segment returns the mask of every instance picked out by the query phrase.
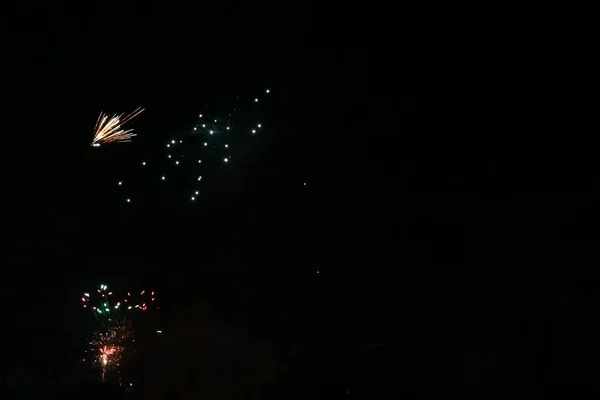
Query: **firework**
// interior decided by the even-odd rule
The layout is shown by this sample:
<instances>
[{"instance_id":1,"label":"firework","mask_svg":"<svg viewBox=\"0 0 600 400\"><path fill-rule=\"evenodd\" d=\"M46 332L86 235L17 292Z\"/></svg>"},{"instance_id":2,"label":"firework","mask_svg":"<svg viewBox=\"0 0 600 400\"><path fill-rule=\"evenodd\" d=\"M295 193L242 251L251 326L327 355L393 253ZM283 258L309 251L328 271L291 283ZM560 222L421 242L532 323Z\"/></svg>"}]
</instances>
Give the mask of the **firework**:
<instances>
[{"instance_id":1,"label":"firework","mask_svg":"<svg viewBox=\"0 0 600 400\"><path fill-rule=\"evenodd\" d=\"M91 361L93 366L101 369L101 381L105 382L109 373L114 370L120 381L123 356L132 352L131 348L133 344L134 327L131 318L137 314L141 315L152 309L158 309L156 302L156 294L154 290L142 289L134 292L130 291L118 294L110 289L107 285L101 284L95 291L83 293L80 299L83 308L91 311L100 325L100 329L96 331L88 342L88 351L92 354Z\"/></svg>"},{"instance_id":2,"label":"firework","mask_svg":"<svg viewBox=\"0 0 600 400\"><path fill-rule=\"evenodd\" d=\"M121 359L124 353L126 348L132 339L133 332L131 323L127 321L119 322L114 321L106 330L95 332L92 339L89 343L89 348L93 355L93 365L101 369L101 381L105 382L107 372L114 370L118 371Z\"/></svg>"},{"instance_id":3,"label":"firework","mask_svg":"<svg viewBox=\"0 0 600 400\"><path fill-rule=\"evenodd\" d=\"M145 110L142 108L138 108L131 113L125 116L123 114L110 116L101 112L96 124L94 138L92 142L92 147L98 147L102 144L121 142L130 142L132 137L137 136L133 133L133 129L123 130L121 127Z\"/></svg>"},{"instance_id":4,"label":"firework","mask_svg":"<svg viewBox=\"0 0 600 400\"><path fill-rule=\"evenodd\" d=\"M156 298L156 293L154 290L144 289L137 291L129 291L118 295L110 289L106 285L102 284L95 291L83 293L80 299L83 308L90 309L98 319L110 319L114 316L117 317L131 311L146 311L153 308L158 309Z\"/></svg>"},{"instance_id":5,"label":"firework","mask_svg":"<svg viewBox=\"0 0 600 400\"><path fill-rule=\"evenodd\" d=\"M135 211L130 207L135 204L142 204L154 197L146 194L160 193L158 200L161 204L175 200L177 208L185 212L191 211L201 204L210 192L209 188L215 180L215 174L238 167L242 167L245 162L244 157L236 158L235 153L249 155L248 151L254 146L254 137L268 133L269 122L265 118L269 113L272 100L271 89L264 89L261 94L255 94L240 101L239 97L230 103L232 107L226 110L220 107L214 111L206 106L197 114L197 118L189 128L168 139L161 148L155 148L150 154L146 154L135 162L136 168L125 174L131 179L124 179L124 171L118 170L113 183L118 187L119 202L130 211ZM147 185L160 185L160 191L141 189ZM138 196L143 192L148 192L143 196Z\"/></svg>"}]
</instances>

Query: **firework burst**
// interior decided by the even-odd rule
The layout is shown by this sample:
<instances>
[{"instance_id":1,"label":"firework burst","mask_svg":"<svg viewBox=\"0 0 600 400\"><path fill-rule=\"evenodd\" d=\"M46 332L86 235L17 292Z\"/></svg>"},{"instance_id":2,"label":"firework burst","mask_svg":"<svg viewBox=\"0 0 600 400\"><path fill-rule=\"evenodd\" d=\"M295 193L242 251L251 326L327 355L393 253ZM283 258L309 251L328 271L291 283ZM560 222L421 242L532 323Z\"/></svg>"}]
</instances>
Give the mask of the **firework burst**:
<instances>
[{"instance_id":1,"label":"firework burst","mask_svg":"<svg viewBox=\"0 0 600 400\"><path fill-rule=\"evenodd\" d=\"M131 318L136 319L135 315L143 315L146 311L157 308L155 291L144 289L133 292L126 292L121 295L114 293L107 285L101 284L96 291L83 294L80 299L82 307L91 311L100 325L100 329L93 333L91 340L89 340L86 352L93 357L90 358L92 366L101 370L100 380L105 383L110 376L117 377L120 383L123 357L130 358L135 340L133 339L134 333L134 327Z\"/></svg>"},{"instance_id":2,"label":"firework burst","mask_svg":"<svg viewBox=\"0 0 600 400\"><path fill-rule=\"evenodd\" d=\"M133 332L131 323L127 321L118 322L114 321L106 330L95 332L92 339L89 343L89 348L93 355L93 363L95 367L101 368L101 379L104 383L108 372L113 370L118 371L121 359L128 344L132 340Z\"/></svg>"},{"instance_id":3,"label":"firework burst","mask_svg":"<svg viewBox=\"0 0 600 400\"><path fill-rule=\"evenodd\" d=\"M130 142L133 136L137 136L133 133L133 129L123 130L122 126L144 111L144 108L138 108L131 113L125 116L123 114L110 116L101 112L96 124L94 138L92 142L92 147L98 147L102 144L121 142Z\"/></svg>"},{"instance_id":4,"label":"firework burst","mask_svg":"<svg viewBox=\"0 0 600 400\"><path fill-rule=\"evenodd\" d=\"M86 293L80 298L83 308L90 309L98 319L109 320L113 317L117 317L131 311L146 311L153 308L158 309L156 301L156 292L152 290L143 289L139 291L129 291L122 294L116 294L106 285L102 284L95 292Z\"/></svg>"}]
</instances>

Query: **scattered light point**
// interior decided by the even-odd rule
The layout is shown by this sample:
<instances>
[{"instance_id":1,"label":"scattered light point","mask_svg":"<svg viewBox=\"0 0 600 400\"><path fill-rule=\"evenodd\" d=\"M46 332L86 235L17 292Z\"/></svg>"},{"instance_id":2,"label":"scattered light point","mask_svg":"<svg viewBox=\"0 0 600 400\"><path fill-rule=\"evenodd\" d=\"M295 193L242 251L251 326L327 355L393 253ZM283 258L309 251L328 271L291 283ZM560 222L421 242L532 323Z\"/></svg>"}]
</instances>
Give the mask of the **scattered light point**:
<instances>
[{"instance_id":1,"label":"scattered light point","mask_svg":"<svg viewBox=\"0 0 600 400\"><path fill-rule=\"evenodd\" d=\"M211 129L209 132L212 136L213 132Z\"/></svg>"},{"instance_id":2,"label":"scattered light point","mask_svg":"<svg viewBox=\"0 0 600 400\"><path fill-rule=\"evenodd\" d=\"M255 102L258 102L258 98L255 98Z\"/></svg>"},{"instance_id":3,"label":"scattered light point","mask_svg":"<svg viewBox=\"0 0 600 400\"><path fill-rule=\"evenodd\" d=\"M122 185L122 181L118 181L118 185L121 186Z\"/></svg>"},{"instance_id":4,"label":"scattered light point","mask_svg":"<svg viewBox=\"0 0 600 400\"><path fill-rule=\"evenodd\" d=\"M225 144L225 148L228 148L228 144Z\"/></svg>"},{"instance_id":5,"label":"scattered light point","mask_svg":"<svg viewBox=\"0 0 600 400\"><path fill-rule=\"evenodd\" d=\"M198 179L199 182L202 178L202 176L199 176Z\"/></svg>"},{"instance_id":6,"label":"scattered light point","mask_svg":"<svg viewBox=\"0 0 600 400\"><path fill-rule=\"evenodd\" d=\"M199 117L202 118L203 116L203 114L199 114Z\"/></svg>"},{"instance_id":7,"label":"scattered light point","mask_svg":"<svg viewBox=\"0 0 600 400\"><path fill-rule=\"evenodd\" d=\"M171 155L168 155L168 158L171 158Z\"/></svg>"},{"instance_id":8,"label":"scattered light point","mask_svg":"<svg viewBox=\"0 0 600 400\"><path fill-rule=\"evenodd\" d=\"M204 146L207 146L207 142L204 142Z\"/></svg>"},{"instance_id":9,"label":"scattered light point","mask_svg":"<svg viewBox=\"0 0 600 400\"><path fill-rule=\"evenodd\" d=\"M202 124L202 127L205 128L205 124Z\"/></svg>"},{"instance_id":10,"label":"scattered light point","mask_svg":"<svg viewBox=\"0 0 600 400\"><path fill-rule=\"evenodd\" d=\"M132 201L129 199L127 199L127 202L130 203Z\"/></svg>"},{"instance_id":11,"label":"scattered light point","mask_svg":"<svg viewBox=\"0 0 600 400\"><path fill-rule=\"evenodd\" d=\"M198 195L200 193L197 191L196 190L195 195Z\"/></svg>"},{"instance_id":12,"label":"scattered light point","mask_svg":"<svg viewBox=\"0 0 600 400\"><path fill-rule=\"evenodd\" d=\"M203 161L199 160L198 159L198 163L201 163Z\"/></svg>"},{"instance_id":13,"label":"scattered light point","mask_svg":"<svg viewBox=\"0 0 600 400\"><path fill-rule=\"evenodd\" d=\"M252 132L253 134L256 133L256 130L253 129Z\"/></svg>"},{"instance_id":14,"label":"scattered light point","mask_svg":"<svg viewBox=\"0 0 600 400\"><path fill-rule=\"evenodd\" d=\"M179 161L176 161L175 164L178 165L179 163Z\"/></svg>"},{"instance_id":15,"label":"scattered light point","mask_svg":"<svg viewBox=\"0 0 600 400\"><path fill-rule=\"evenodd\" d=\"M261 128L261 124L256 125L259 127L257 128Z\"/></svg>"},{"instance_id":16,"label":"scattered light point","mask_svg":"<svg viewBox=\"0 0 600 400\"><path fill-rule=\"evenodd\" d=\"M175 144L175 140L172 140L171 143L174 144Z\"/></svg>"},{"instance_id":17,"label":"scattered light point","mask_svg":"<svg viewBox=\"0 0 600 400\"><path fill-rule=\"evenodd\" d=\"M192 195L191 200L194 201L195 199L194 195L193 197Z\"/></svg>"},{"instance_id":18,"label":"scattered light point","mask_svg":"<svg viewBox=\"0 0 600 400\"><path fill-rule=\"evenodd\" d=\"M266 89L266 92L267 94L271 92L270 91L269 89Z\"/></svg>"},{"instance_id":19,"label":"scattered light point","mask_svg":"<svg viewBox=\"0 0 600 400\"><path fill-rule=\"evenodd\" d=\"M164 180L167 178L164 176L162 176L161 179Z\"/></svg>"},{"instance_id":20,"label":"scattered light point","mask_svg":"<svg viewBox=\"0 0 600 400\"><path fill-rule=\"evenodd\" d=\"M143 160L142 165L145 166L146 164L145 160L144 162Z\"/></svg>"},{"instance_id":21,"label":"scattered light point","mask_svg":"<svg viewBox=\"0 0 600 400\"><path fill-rule=\"evenodd\" d=\"M228 158L224 158L224 162L228 163L227 162L229 161Z\"/></svg>"},{"instance_id":22,"label":"scattered light point","mask_svg":"<svg viewBox=\"0 0 600 400\"><path fill-rule=\"evenodd\" d=\"M231 128L228 126L225 128L228 130Z\"/></svg>"}]
</instances>

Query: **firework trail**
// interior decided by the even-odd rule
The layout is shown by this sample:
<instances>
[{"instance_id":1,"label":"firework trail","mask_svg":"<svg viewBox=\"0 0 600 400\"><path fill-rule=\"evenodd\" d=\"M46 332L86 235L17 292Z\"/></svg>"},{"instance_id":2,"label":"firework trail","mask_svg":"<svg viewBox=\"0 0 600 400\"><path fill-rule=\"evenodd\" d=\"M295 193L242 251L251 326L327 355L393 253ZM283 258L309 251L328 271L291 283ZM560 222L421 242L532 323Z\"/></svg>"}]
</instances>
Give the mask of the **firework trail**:
<instances>
[{"instance_id":1,"label":"firework trail","mask_svg":"<svg viewBox=\"0 0 600 400\"><path fill-rule=\"evenodd\" d=\"M98 147L102 144L121 142L130 142L133 136L137 136L133 133L133 129L123 130L122 126L144 111L144 109L139 107L127 116L122 116L125 114L115 115L111 117L101 111L94 130L95 134L92 143L92 147Z\"/></svg>"}]
</instances>

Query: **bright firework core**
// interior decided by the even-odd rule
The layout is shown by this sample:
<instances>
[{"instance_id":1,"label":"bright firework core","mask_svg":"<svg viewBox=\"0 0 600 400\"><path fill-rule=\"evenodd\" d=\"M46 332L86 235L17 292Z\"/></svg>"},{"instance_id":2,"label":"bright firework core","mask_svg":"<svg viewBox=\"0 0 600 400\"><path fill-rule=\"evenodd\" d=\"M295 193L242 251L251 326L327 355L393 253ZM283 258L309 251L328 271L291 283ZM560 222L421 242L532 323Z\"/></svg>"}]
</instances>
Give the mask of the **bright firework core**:
<instances>
[{"instance_id":1,"label":"bright firework core","mask_svg":"<svg viewBox=\"0 0 600 400\"><path fill-rule=\"evenodd\" d=\"M108 363L108 359L109 357L117 352L116 348L112 346L104 346L104 347L100 349L102 363L105 367Z\"/></svg>"}]
</instances>

